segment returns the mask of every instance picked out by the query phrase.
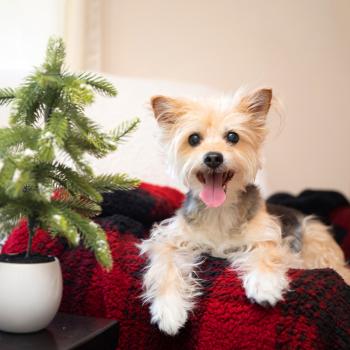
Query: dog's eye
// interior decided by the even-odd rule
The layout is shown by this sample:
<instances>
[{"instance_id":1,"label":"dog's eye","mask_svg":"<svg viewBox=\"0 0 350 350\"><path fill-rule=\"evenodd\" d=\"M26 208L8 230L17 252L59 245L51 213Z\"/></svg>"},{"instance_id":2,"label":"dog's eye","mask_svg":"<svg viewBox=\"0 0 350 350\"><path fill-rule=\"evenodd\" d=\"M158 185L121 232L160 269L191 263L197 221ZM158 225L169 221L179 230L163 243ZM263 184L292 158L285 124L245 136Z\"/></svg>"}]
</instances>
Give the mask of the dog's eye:
<instances>
[{"instance_id":1,"label":"dog's eye","mask_svg":"<svg viewBox=\"0 0 350 350\"><path fill-rule=\"evenodd\" d=\"M188 143L192 146L196 146L200 143L201 139L200 135L197 133L193 133L195 134L191 134L188 139Z\"/></svg>"},{"instance_id":2,"label":"dog's eye","mask_svg":"<svg viewBox=\"0 0 350 350\"><path fill-rule=\"evenodd\" d=\"M239 139L239 135L236 133L232 131L231 131L229 132L228 132L226 136L226 140L230 143L234 144L238 143Z\"/></svg>"}]
</instances>

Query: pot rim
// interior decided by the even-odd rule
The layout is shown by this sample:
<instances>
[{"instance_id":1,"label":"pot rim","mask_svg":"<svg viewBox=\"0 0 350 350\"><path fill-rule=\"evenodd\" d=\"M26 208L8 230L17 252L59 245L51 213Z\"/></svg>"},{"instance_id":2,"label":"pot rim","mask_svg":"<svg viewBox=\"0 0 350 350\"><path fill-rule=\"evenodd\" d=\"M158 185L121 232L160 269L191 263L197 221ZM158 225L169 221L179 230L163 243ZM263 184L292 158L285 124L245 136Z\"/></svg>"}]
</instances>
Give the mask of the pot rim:
<instances>
[{"instance_id":1,"label":"pot rim","mask_svg":"<svg viewBox=\"0 0 350 350\"><path fill-rule=\"evenodd\" d=\"M18 256L18 259L13 261L0 260L0 263L7 264L24 266L33 265L38 265L54 263L60 260L56 256L50 255L32 254L32 259L34 256L34 260L30 260L30 259L24 257L24 253L2 253L1 255L0 253L0 257L3 256L14 257ZM46 258L49 260L35 260L35 257L39 258L38 257ZM21 256L22 254L23 258Z\"/></svg>"}]
</instances>

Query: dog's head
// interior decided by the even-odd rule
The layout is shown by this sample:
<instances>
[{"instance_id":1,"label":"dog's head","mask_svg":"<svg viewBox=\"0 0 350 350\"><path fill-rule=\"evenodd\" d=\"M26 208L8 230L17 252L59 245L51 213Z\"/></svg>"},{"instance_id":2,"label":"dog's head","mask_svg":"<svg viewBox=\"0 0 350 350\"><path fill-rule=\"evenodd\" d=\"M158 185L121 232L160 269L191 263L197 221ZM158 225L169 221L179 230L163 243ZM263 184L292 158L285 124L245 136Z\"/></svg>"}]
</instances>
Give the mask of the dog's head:
<instances>
[{"instance_id":1,"label":"dog's head","mask_svg":"<svg viewBox=\"0 0 350 350\"><path fill-rule=\"evenodd\" d=\"M199 196L208 207L217 207L224 203L227 195L245 187L249 183L253 182L260 165L260 148L266 134L265 119L270 107L272 96L272 89L261 89L247 94L238 93L230 103L210 103L159 96L152 97L151 103L156 119L162 131L162 140L167 151L169 164L174 173L180 178L183 183L191 189L194 195Z\"/></svg>"}]
</instances>

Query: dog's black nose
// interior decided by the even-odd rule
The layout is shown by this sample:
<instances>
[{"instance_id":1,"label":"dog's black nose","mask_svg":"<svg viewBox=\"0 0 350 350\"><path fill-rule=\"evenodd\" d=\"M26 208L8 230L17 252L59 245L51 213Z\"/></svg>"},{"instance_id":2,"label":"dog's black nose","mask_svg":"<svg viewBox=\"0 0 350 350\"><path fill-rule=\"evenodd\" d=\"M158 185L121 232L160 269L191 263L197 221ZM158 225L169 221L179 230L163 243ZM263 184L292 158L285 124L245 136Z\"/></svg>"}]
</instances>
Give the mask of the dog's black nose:
<instances>
[{"instance_id":1,"label":"dog's black nose","mask_svg":"<svg viewBox=\"0 0 350 350\"><path fill-rule=\"evenodd\" d=\"M204 157L204 163L209 167L213 169L214 169L220 166L223 162L223 156L221 153L215 152L208 152Z\"/></svg>"}]
</instances>

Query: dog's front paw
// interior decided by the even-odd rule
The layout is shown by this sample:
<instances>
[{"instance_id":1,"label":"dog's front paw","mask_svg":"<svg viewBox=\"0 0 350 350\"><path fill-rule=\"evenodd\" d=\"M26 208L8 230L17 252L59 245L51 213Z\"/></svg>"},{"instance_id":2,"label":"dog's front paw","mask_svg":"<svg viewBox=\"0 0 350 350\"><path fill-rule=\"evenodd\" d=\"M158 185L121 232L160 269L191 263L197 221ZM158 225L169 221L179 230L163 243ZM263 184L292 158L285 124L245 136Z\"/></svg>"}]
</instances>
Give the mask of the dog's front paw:
<instances>
[{"instance_id":1,"label":"dog's front paw","mask_svg":"<svg viewBox=\"0 0 350 350\"><path fill-rule=\"evenodd\" d=\"M174 335L178 332L181 327L183 327L187 320L187 311L184 302L181 298L172 296L168 296L156 297L150 307L151 317L151 322L157 324L160 330L170 335Z\"/></svg>"},{"instance_id":2,"label":"dog's front paw","mask_svg":"<svg viewBox=\"0 0 350 350\"><path fill-rule=\"evenodd\" d=\"M288 288L289 283L286 274L262 273L258 271L254 271L249 273L243 277L243 284L247 297L251 302L255 302L264 307L269 306L274 306L278 301L283 300L283 294Z\"/></svg>"}]
</instances>

